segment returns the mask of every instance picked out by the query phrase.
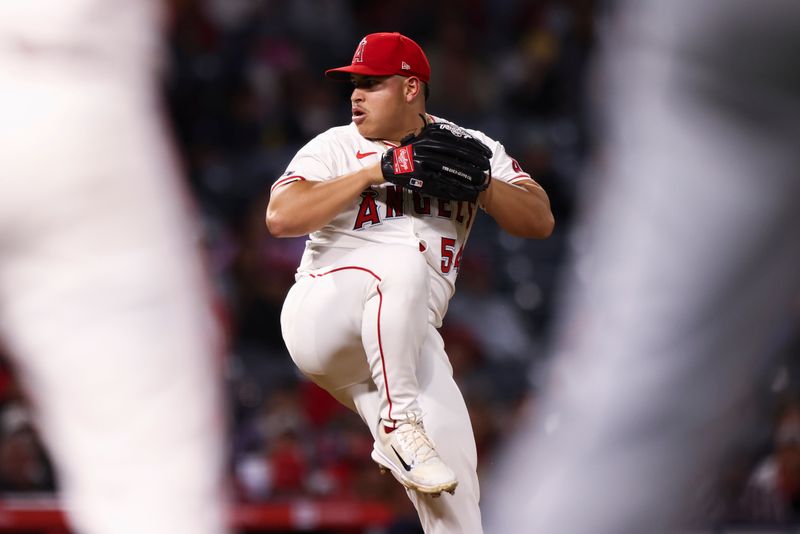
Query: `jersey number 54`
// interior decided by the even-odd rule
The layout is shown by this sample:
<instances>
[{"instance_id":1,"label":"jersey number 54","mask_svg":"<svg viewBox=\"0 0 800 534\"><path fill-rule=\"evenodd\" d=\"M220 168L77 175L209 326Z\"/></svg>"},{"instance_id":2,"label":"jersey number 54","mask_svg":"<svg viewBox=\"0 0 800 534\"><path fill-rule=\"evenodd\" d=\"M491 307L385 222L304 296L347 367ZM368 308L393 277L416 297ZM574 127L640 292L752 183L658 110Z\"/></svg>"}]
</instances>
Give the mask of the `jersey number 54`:
<instances>
[{"instance_id":1,"label":"jersey number 54","mask_svg":"<svg viewBox=\"0 0 800 534\"><path fill-rule=\"evenodd\" d=\"M446 274L453 270L456 272L459 270L463 251L463 243L456 253L455 247L456 245L456 240L448 237L441 237L441 272Z\"/></svg>"}]
</instances>

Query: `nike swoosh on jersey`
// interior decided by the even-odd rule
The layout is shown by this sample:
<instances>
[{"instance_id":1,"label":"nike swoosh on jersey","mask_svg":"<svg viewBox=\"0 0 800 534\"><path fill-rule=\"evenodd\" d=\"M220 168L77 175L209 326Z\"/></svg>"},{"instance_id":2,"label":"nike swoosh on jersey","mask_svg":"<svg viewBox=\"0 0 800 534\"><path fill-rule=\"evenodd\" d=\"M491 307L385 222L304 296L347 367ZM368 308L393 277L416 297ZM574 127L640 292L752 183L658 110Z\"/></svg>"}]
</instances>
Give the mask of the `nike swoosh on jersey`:
<instances>
[{"instance_id":1,"label":"nike swoosh on jersey","mask_svg":"<svg viewBox=\"0 0 800 534\"><path fill-rule=\"evenodd\" d=\"M357 151L356 156L359 159L364 159L362 158L372 155L377 153L375 152L370 152L362 153L361 151Z\"/></svg>"}]
</instances>

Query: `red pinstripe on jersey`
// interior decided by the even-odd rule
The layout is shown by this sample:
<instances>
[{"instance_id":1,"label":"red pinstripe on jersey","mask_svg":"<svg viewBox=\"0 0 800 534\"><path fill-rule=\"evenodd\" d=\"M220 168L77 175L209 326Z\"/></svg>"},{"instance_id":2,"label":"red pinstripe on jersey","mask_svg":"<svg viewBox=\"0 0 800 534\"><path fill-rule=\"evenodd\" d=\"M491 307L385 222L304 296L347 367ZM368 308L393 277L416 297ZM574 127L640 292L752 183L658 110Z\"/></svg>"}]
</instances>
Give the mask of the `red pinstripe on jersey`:
<instances>
[{"instance_id":1,"label":"red pinstripe on jersey","mask_svg":"<svg viewBox=\"0 0 800 534\"><path fill-rule=\"evenodd\" d=\"M295 181L303 181L307 180L302 176L298 175L293 175L285 177L278 180L272 185L271 190L272 191L279 187Z\"/></svg>"},{"instance_id":2,"label":"red pinstripe on jersey","mask_svg":"<svg viewBox=\"0 0 800 534\"><path fill-rule=\"evenodd\" d=\"M396 426L392 417L392 403L387 375L385 365L384 353L382 345L381 326L381 315L383 299L382 293L378 284L376 288L379 297L379 301L377 317L377 334L382 370L386 392L387 400L389 408L388 415L396 429ZM308 274L313 278L320 277L337 272L345 270L359 270L368 273L379 282L383 280L371 270L360 266L341 266L319 274Z\"/></svg>"}]
</instances>

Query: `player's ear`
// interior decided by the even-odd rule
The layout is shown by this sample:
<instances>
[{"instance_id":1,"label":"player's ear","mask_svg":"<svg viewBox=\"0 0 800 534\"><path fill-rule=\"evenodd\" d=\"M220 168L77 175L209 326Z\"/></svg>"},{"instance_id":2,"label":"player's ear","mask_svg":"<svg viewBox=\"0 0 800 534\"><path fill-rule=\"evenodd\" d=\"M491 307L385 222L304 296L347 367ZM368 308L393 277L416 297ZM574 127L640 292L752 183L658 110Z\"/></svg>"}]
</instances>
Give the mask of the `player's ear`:
<instances>
[{"instance_id":1,"label":"player's ear","mask_svg":"<svg viewBox=\"0 0 800 534\"><path fill-rule=\"evenodd\" d=\"M410 76L412 77L407 77L404 85L405 91L405 97L406 101L410 103L415 100L418 96L422 94L423 86L422 82L416 76Z\"/></svg>"}]
</instances>

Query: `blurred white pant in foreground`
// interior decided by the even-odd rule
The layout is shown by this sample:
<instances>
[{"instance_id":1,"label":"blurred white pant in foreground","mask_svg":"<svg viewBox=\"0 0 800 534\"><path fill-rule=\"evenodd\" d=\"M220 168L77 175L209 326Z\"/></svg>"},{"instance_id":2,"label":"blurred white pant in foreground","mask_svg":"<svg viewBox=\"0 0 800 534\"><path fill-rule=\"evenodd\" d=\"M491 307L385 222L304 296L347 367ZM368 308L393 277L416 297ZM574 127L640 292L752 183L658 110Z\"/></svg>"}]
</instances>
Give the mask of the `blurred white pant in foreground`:
<instances>
[{"instance_id":1,"label":"blurred white pant in foreground","mask_svg":"<svg viewBox=\"0 0 800 534\"><path fill-rule=\"evenodd\" d=\"M0 295L0 336L12 356L15 369L31 400L40 432L56 465L65 508L75 531L88 534L219 534L225 531L221 485L223 469L223 427L215 353L220 350L193 228L159 116L154 65L159 37L159 14L154 3L142 1L67 0L54 2L12 0L0 3Z\"/></svg>"},{"instance_id":2,"label":"blurred white pant in foreground","mask_svg":"<svg viewBox=\"0 0 800 534\"><path fill-rule=\"evenodd\" d=\"M775 351L782 330L793 321L800 288L800 149L800 74L795 63L800 51L800 4L790 0L753 3L744 0L695 2L654 0L621 5L602 64L609 125L603 182L586 200L590 250L575 259L575 270L581 273L566 311L557 356L547 393L529 427L521 428L485 492L487 532L499 534L655 534L673 528L701 477L713 472L724 448L738 432L736 414L764 364Z\"/></svg>"}]
</instances>

